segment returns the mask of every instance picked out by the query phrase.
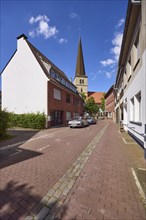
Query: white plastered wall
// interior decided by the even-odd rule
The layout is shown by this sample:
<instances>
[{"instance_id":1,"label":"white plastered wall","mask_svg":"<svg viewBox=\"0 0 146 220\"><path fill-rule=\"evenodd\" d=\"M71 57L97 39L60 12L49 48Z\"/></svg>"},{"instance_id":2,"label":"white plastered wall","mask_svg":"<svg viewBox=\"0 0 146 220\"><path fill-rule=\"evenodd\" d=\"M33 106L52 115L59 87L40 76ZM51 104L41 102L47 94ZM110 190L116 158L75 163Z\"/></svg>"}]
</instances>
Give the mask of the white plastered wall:
<instances>
[{"instance_id":1,"label":"white plastered wall","mask_svg":"<svg viewBox=\"0 0 146 220\"><path fill-rule=\"evenodd\" d=\"M143 137L137 133L144 134L145 127L146 121L146 68L146 51L145 51L142 57L142 64L141 68L126 91L125 92L123 99L123 100L127 99L127 118L124 119L123 123L126 124L128 123L128 130L135 136L143 142L144 142L144 137ZM130 122L130 101L140 90L141 92L141 120L142 124L141 126L131 123ZM136 132L132 131L135 130ZM131 128L133 129L130 129Z\"/></svg>"},{"instance_id":2,"label":"white plastered wall","mask_svg":"<svg viewBox=\"0 0 146 220\"><path fill-rule=\"evenodd\" d=\"M18 113L44 112L47 115L47 83L48 79L37 61L24 38L20 38L17 42L17 51L4 70L2 74L2 109L6 108L8 111Z\"/></svg>"}]
</instances>

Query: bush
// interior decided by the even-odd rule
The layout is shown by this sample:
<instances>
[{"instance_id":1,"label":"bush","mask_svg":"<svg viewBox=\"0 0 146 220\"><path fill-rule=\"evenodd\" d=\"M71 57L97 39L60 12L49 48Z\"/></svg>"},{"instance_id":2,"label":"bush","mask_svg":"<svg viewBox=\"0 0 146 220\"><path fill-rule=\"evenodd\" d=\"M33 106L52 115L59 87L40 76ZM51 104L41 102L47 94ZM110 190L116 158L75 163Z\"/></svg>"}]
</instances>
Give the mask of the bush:
<instances>
[{"instance_id":1,"label":"bush","mask_svg":"<svg viewBox=\"0 0 146 220\"><path fill-rule=\"evenodd\" d=\"M19 114L10 113L10 118L11 126L16 127L30 128L37 129L43 129L45 128L46 118L45 114L43 113L41 113L37 112L39 113L34 114L36 113Z\"/></svg>"},{"instance_id":2,"label":"bush","mask_svg":"<svg viewBox=\"0 0 146 220\"><path fill-rule=\"evenodd\" d=\"M0 140L2 140L6 138L8 136L7 131L7 130L10 126L10 117L9 113L5 110L1 110L0 108Z\"/></svg>"}]
</instances>

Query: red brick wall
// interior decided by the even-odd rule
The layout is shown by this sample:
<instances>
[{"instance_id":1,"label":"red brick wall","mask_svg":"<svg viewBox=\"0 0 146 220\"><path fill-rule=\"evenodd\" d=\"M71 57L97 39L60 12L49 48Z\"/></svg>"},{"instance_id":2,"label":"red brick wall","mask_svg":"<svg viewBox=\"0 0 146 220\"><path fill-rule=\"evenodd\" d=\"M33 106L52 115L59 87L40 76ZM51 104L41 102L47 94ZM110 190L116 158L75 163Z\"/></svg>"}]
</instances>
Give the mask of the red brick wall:
<instances>
[{"instance_id":1,"label":"red brick wall","mask_svg":"<svg viewBox=\"0 0 146 220\"><path fill-rule=\"evenodd\" d=\"M109 97L106 97L105 104L106 111L111 112L115 111L114 110L114 104L115 106L114 101L114 95L115 94L111 93L107 96Z\"/></svg>"},{"instance_id":2,"label":"red brick wall","mask_svg":"<svg viewBox=\"0 0 146 220\"><path fill-rule=\"evenodd\" d=\"M81 98L80 97L69 90L64 88L64 89L50 82L48 82L48 115L50 115L51 110L56 110L63 111L63 120L62 124L67 124L66 116L66 112L71 112L71 117L73 117L73 113L79 113L79 115L83 115L83 103ZM61 100L54 99L54 88L60 91L61 93ZM67 94L70 95L71 99L71 102L69 103L66 102L66 96ZM77 105L76 106L73 102L73 98L75 98L79 100L79 104ZM48 126L50 126L50 123L48 123Z\"/></svg>"}]
</instances>

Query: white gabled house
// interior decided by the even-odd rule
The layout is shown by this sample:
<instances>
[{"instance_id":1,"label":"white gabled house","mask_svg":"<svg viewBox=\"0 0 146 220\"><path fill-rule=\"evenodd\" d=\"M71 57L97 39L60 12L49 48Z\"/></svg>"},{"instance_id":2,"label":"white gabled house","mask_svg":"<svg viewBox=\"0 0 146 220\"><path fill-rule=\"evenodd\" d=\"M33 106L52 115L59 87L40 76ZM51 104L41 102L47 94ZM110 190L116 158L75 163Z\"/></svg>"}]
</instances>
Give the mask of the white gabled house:
<instances>
[{"instance_id":1,"label":"white gabled house","mask_svg":"<svg viewBox=\"0 0 146 220\"><path fill-rule=\"evenodd\" d=\"M121 50L119 60L119 64L118 69L115 86L116 96L116 121L120 123L121 120L125 130L133 136L140 144L146 148L146 1L144 0L139 1L129 0L125 25Z\"/></svg>"},{"instance_id":2,"label":"white gabled house","mask_svg":"<svg viewBox=\"0 0 146 220\"><path fill-rule=\"evenodd\" d=\"M63 72L29 42L24 34L20 35L22 36L17 37L17 49L8 63L2 72L2 109L19 114L24 113L34 113L38 112L43 113L47 116L48 120L47 123L47 127L66 124L69 119L74 116L83 114L83 102L81 96L78 94L76 86L68 79L64 72Z\"/></svg>"},{"instance_id":3,"label":"white gabled house","mask_svg":"<svg viewBox=\"0 0 146 220\"><path fill-rule=\"evenodd\" d=\"M17 49L13 56L5 68L2 74L2 109L6 108L8 111L17 113L34 112L38 111L43 112L47 115L47 83L49 80L47 76L44 73L42 69L34 55L26 40L27 39L25 35L21 35L21 36L17 38Z\"/></svg>"}]
</instances>

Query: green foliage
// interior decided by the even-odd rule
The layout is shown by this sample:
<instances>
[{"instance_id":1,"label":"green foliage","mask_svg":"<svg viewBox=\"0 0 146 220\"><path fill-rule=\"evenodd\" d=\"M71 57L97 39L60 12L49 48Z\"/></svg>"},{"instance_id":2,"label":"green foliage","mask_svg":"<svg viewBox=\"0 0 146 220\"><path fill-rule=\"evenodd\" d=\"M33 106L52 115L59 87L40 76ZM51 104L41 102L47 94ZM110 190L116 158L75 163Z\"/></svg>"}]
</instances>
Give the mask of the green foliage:
<instances>
[{"instance_id":1,"label":"green foliage","mask_svg":"<svg viewBox=\"0 0 146 220\"><path fill-rule=\"evenodd\" d=\"M102 111L105 111L105 98L103 98L105 97L101 98L101 107Z\"/></svg>"},{"instance_id":2,"label":"green foliage","mask_svg":"<svg viewBox=\"0 0 146 220\"><path fill-rule=\"evenodd\" d=\"M99 108L95 101L93 97L91 96L90 98L86 100L86 103L85 108L87 112L91 115L96 114L97 113Z\"/></svg>"},{"instance_id":3,"label":"green foliage","mask_svg":"<svg viewBox=\"0 0 146 220\"><path fill-rule=\"evenodd\" d=\"M34 114L36 113L19 114L10 113L10 118L11 126L16 127L30 128L37 129L43 129L45 128L46 118L45 114L41 113L37 112L39 113Z\"/></svg>"},{"instance_id":4,"label":"green foliage","mask_svg":"<svg viewBox=\"0 0 146 220\"><path fill-rule=\"evenodd\" d=\"M10 117L9 113L5 110L1 110L0 108L0 140L2 140L6 138L8 136L7 131L7 130L10 126Z\"/></svg>"},{"instance_id":5,"label":"green foliage","mask_svg":"<svg viewBox=\"0 0 146 220\"><path fill-rule=\"evenodd\" d=\"M86 101L86 97L85 92L84 94L82 91L81 96L84 102Z\"/></svg>"}]
</instances>

